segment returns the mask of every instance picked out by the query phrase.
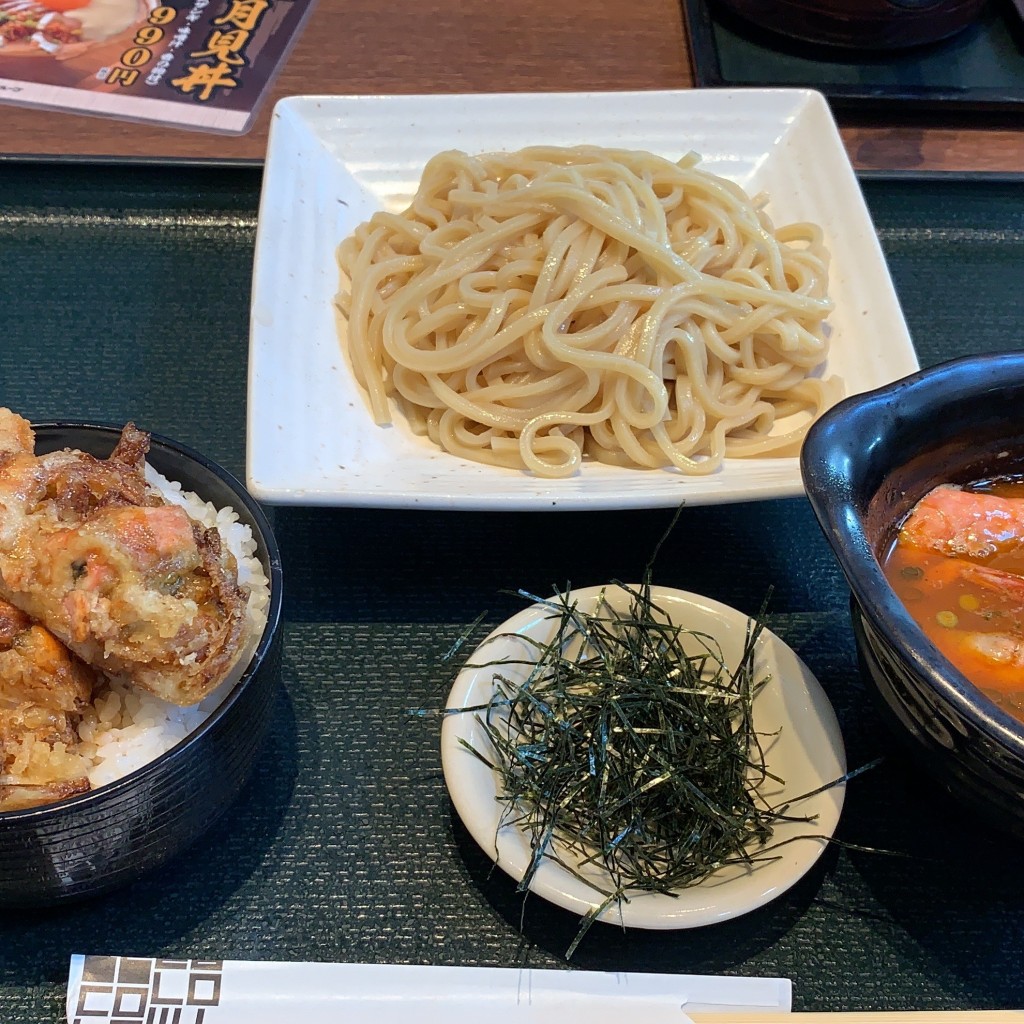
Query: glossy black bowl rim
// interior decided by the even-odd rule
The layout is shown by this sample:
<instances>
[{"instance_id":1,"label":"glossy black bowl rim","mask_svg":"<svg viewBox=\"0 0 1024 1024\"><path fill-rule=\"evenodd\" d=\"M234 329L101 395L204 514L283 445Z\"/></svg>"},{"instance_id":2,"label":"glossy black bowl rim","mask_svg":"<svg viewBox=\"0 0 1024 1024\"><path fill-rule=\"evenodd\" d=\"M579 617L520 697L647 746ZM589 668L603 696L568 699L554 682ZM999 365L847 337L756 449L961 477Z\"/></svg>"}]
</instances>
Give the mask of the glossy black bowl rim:
<instances>
[{"instance_id":1,"label":"glossy black bowl rim","mask_svg":"<svg viewBox=\"0 0 1024 1024\"><path fill-rule=\"evenodd\" d=\"M1006 385L1008 375L1024 390L1024 351L960 357L931 366L880 388L844 399L825 413L810 427L801 451L800 460L806 493L866 621L893 647L909 656L919 676L965 720L1024 761L1024 723L996 705L943 655L928 638L891 587L866 536L849 489L829 492L815 470L828 462L827 453L833 445L832 435L840 427L862 438L857 422L875 417L877 409L898 402L910 408L916 403L940 406L966 395L977 395Z\"/></svg>"},{"instance_id":2,"label":"glossy black bowl rim","mask_svg":"<svg viewBox=\"0 0 1024 1024\"><path fill-rule=\"evenodd\" d=\"M167 751L126 775L97 789L50 804L0 813L0 824L34 822L69 816L87 810L91 804L105 802L118 792L142 783L151 776L160 774L182 757L226 716L241 697L242 691L263 663L279 629L282 606L282 568L280 552L273 530L260 505L235 476L196 449L159 433L148 431L151 446L169 450L200 466L226 484L235 496L231 507L243 506L255 525L254 537L267 554L270 592L266 623L259 641L247 665L233 688L203 722ZM34 432L52 430L93 431L110 435L113 442L121 435L124 426L110 423L60 420L31 423Z\"/></svg>"}]
</instances>

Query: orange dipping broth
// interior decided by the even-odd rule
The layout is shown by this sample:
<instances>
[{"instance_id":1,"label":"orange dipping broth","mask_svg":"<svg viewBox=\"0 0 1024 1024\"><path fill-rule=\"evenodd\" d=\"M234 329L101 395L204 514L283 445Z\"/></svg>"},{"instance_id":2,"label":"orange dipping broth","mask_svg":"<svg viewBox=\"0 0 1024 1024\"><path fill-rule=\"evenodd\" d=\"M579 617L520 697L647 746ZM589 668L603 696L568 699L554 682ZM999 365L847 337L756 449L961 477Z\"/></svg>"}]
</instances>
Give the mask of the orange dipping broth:
<instances>
[{"instance_id":1,"label":"orange dipping broth","mask_svg":"<svg viewBox=\"0 0 1024 1024\"><path fill-rule=\"evenodd\" d=\"M957 557L907 544L898 536L883 562L883 570L891 586L929 639L964 675L998 705L1024 722L1024 535L1018 545L984 558ZM1024 477L990 479L965 486L964 491L1024 500ZM1002 661L980 655L975 646L980 636L984 647L986 634L992 639L1012 637L1022 653ZM1009 586L980 585L976 574L972 575L974 566L983 566L1014 574Z\"/></svg>"}]
</instances>

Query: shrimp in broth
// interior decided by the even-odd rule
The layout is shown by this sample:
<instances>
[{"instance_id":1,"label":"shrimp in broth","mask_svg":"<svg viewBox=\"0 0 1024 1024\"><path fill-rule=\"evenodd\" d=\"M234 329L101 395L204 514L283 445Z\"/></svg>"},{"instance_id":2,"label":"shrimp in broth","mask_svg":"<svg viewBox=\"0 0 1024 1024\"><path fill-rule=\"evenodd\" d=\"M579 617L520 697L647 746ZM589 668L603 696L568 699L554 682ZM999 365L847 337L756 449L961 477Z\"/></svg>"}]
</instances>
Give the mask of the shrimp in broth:
<instances>
[{"instance_id":1,"label":"shrimp in broth","mask_svg":"<svg viewBox=\"0 0 1024 1024\"><path fill-rule=\"evenodd\" d=\"M925 634L963 674L998 704L1024 721L1024 479L1004 478L961 487L942 485L923 496L902 525L896 541L883 564L887 578Z\"/></svg>"}]
</instances>

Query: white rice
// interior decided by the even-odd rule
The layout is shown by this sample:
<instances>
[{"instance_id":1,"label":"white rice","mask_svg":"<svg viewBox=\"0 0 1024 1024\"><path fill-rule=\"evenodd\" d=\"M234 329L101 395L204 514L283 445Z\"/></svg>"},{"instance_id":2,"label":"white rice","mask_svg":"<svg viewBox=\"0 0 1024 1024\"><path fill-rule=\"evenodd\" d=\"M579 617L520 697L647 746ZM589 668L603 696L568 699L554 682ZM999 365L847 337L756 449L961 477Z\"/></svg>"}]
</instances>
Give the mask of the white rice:
<instances>
[{"instance_id":1,"label":"white rice","mask_svg":"<svg viewBox=\"0 0 1024 1024\"><path fill-rule=\"evenodd\" d=\"M90 784L93 789L108 784L141 767L173 747L206 720L232 690L248 664L262 634L270 598L269 581L256 554L257 544L250 528L239 520L236 512L230 507L220 509L191 492L186 492L179 483L167 480L146 464L146 478L161 494L166 502L184 507L191 517L209 528L217 528L225 545L237 559L239 583L248 590L246 641L234 666L216 690L192 707L177 706L120 680L111 680L109 693L101 693L79 725L80 752L86 757Z\"/></svg>"}]
</instances>

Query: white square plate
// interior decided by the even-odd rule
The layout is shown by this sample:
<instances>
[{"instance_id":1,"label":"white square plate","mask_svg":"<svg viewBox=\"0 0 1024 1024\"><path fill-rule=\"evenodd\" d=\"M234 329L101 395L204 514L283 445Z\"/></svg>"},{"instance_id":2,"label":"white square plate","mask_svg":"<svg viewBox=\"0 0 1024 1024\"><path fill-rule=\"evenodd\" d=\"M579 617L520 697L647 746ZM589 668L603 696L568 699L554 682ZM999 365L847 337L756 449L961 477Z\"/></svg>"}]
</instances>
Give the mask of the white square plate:
<instances>
[{"instance_id":1,"label":"white square plate","mask_svg":"<svg viewBox=\"0 0 1024 1024\"><path fill-rule=\"evenodd\" d=\"M252 494L265 501L292 504L469 509L603 509L708 504L802 494L797 458L729 459L716 474L690 479L673 470L637 470L588 463L571 479L551 480L465 461L412 434L400 417L391 427L376 426L343 354L334 302L339 283L335 252L338 243L379 207L398 211L408 205L429 157L453 147L473 153L517 149L534 144L594 144L647 150L676 160L692 149L703 157L702 167L769 196L768 212L776 224L807 220L821 224L832 259L829 290L837 308L829 319L832 346L823 372L841 376L846 395L867 391L917 370L917 360L871 220L830 111L821 94L804 90L689 90L642 92L334 97L298 97L282 100L274 111L260 209L252 294L248 402L247 479Z\"/></svg>"}]
</instances>

